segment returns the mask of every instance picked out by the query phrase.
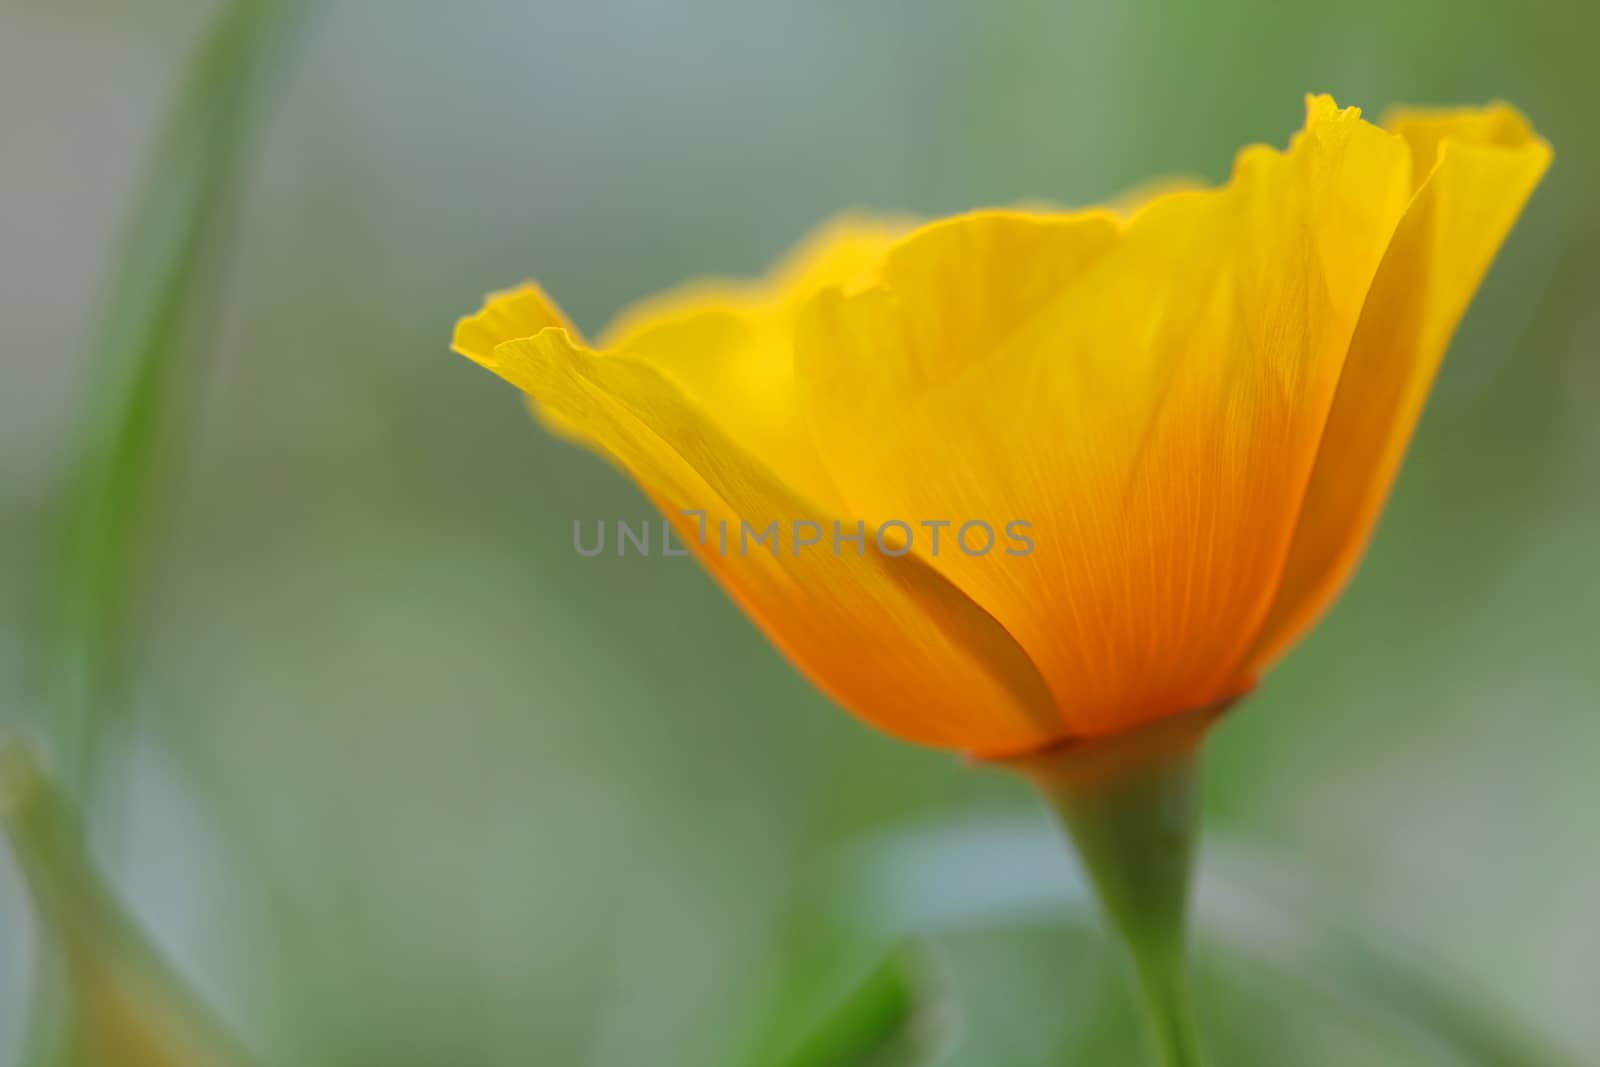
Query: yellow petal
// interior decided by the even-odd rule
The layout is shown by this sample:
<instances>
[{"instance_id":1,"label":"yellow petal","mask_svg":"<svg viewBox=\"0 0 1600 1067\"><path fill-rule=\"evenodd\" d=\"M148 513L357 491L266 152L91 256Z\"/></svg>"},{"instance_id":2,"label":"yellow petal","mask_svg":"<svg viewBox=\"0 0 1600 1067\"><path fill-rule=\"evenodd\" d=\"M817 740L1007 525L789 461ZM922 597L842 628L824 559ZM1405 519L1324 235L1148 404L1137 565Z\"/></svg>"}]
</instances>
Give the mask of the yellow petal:
<instances>
[{"instance_id":1,"label":"yellow petal","mask_svg":"<svg viewBox=\"0 0 1600 1067\"><path fill-rule=\"evenodd\" d=\"M526 282L514 288L491 294L477 313L463 318L456 323L451 349L484 366L492 365L494 348L505 341L532 336L549 326L565 329L574 337L581 336L562 311L535 282Z\"/></svg>"},{"instance_id":2,"label":"yellow petal","mask_svg":"<svg viewBox=\"0 0 1600 1067\"><path fill-rule=\"evenodd\" d=\"M888 731L925 743L1013 751L1042 743L1048 698L1035 670L1001 627L924 564L880 554L869 536L863 555L847 544L837 556L823 545L792 551L794 524L808 522L831 538L836 518L850 534L856 524L813 503L827 493L796 400L792 372L793 326L800 306L823 286L844 282L872 264L905 223L847 217L822 228L760 282L699 283L628 310L602 335L608 352L596 354L576 344L560 310L533 285L491 297L483 310L457 326L455 349L523 387L544 419L565 434L591 443L635 476L717 578L818 686ZM779 521L787 552L779 559L757 546L746 556L739 551L741 520L758 532ZM701 510L713 534L701 545L698 521L681 514ZM726 525L734 545L725 555L715 532Z\"/></svg>"},{"instance_id":3,"label":"yellow petal","mask_svg":"<svg viewBox=\"0 0 1600 1067\"><path fill-rule=\"evenodd\" d=\"M1131 217L1150 204L1177 193L1208 189L1208 183L1194 176L1182 175L1172 175L1145 182L1123 192L1110 201L1107 206L1110 211L1122 217Z\"/></svg>"},{"instance_id":4,"label":"yellow petal","mask_svg":"<svg viewBox=\"0 0 1600 1067\"><path fill-rule=\"evenodd\" d=\"M796 358L819 450L848 508L873 520L1028 521L1036 548L1024 556L943 551L932 563L1012 632L1045 676L1060 707L1060 733L1099 735L1231 695L1237 666L1267 609L1362 300L1410 193L1409 153L1402 141L1319 98L1308 101L1308 125L1287 152L1247 148L1226 188L1160 196L1124 223L1108 213L1053 217L987 212L926 227L892 250L876 285L819 296L800 326Z\"/></svg>"},{"instance_id":5,"label":"yellow petal","mask_svg":"<svg viewBox=\"0 0 1600 1067\"><path fill-rule=\"evenodd\" d=\"M642 302L623 313L599 338L602 351L628 353L650 362L695 406L760 463L779 472L792 490L826 507L835 497L816 459L795 388L793 373L793 338L797 315L804 303L824 287L845 283L875 264L892 241L908 227L903 220L847 216L821 226L760 281L699 282Z\"/></svg>"},{"instance_id":6,"label":"yellow petal","mask_svg":"<svg viewBox=\"0 0 1600 1067\"><path fill-rule=\"evenodd\" d=\"M1550 161L1550 148L1513 109L1503 105L1475 111L1403 112L1391 117L1392 128L1412 146L1419 189L1407 210L1373 284L1350 347L1285 569L1281 590L1251 656L1251 668L1258 671L1284 651L1328 607L1353 570L1377 520L1451 336L1498 249Z\"/></svg>"},{"instance_id":7,"label":"yellow petal","mask_svg":"<svg viewBox=\"0 0 1600 1067\"><path fill-rule=\"evenodd\" d=\"M546 328L560 328L581 341L581 335L560 308L537 283L529 281L510 289L490 294L479 311L457 321L452 341L452 350L491 370L496 366L494 351L499 344L512 340L534 336ZM581 443L586 439L580 428L573 426L529 396L528 407L549 431L570 441Z\"/></svg>"},{"instance_id":8,"label":"yellow petal","mask_svg":"<svg viewBox=\"0 0 1600 1067\"><path fill-rule=\"evenodd\" d=\"M806 521L831 537L836 519L854 533L853 521L815 508L723 431L653 364L628 353L597 354L574 342L566 331L554 328L496 347L492 369L539 401L632 474L676 525L679 535L776 644L826 693L890 733L931 745L1001 751L1031 748L1049 736L1049 696L1035 669L1001 625L915 556L895 557L876 551L869 535L861 551L849 544L836 553L825 544L796 551L792 524ZM758 534L778 523L779 552L741 539L741 521ZM684 516L684 511L702 511L703 519Z\"/></svg>"}]
</instances>

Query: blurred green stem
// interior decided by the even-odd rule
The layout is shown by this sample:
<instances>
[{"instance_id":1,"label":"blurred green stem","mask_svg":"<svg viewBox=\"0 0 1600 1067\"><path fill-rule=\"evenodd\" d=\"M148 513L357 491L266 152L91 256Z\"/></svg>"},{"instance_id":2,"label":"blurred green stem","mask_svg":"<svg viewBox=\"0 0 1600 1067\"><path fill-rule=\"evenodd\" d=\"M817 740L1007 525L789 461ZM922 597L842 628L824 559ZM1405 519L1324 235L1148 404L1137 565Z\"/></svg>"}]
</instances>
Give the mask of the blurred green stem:
<instances>
[{"instance_id":1,"label":"blurred green stem","mask_svg":"<svg viewBox=\"0 0 1600 1067\"><path fill-rule=\"evenodd\" d=\"M90 1067L240 1067L250 1062L248 1055L167 964L110 891L86 850L77 811L53 786L26 747L0 738L0 838L9 840L30 894L41 931L55 950L53 967L70 995L71 1030L55 1030L32 1053Z\"/></svg>"},{"instance_id":2,"label":"blurred green stem","mask_svg":"<svg viewBox=\"0 0 1600 1067\"><path fill-rule=\"evenodd\" d=\"M172 395L184 378L181 357L196 347L194 329L217 303L215 289L226 261L225 238L253 132L285 49L311 7L305 0L232 0L220 14L189 63L130 212L128 228L110 264L108 289L86 362L85 410L71 449L68 502L53 544L58 557L44 603L38 732L48 743L70 799L86 809L111 698L162 445L170 444ZM27 1050L29 1066L48 1067L80 1057L73 1044L85 1010L82 982L64 999L63 960L46 955L38 963ZM35 838L12 823L25 868L52 869L30 859ZM79 853L84 849L79 822L59 831ZM44 909L52 898L47 892L36 894Z\"/></svg>"},{"instance_id":3,"label":"blurred green stem","mask_svg":"<svg viewBox=\"0 0 1600 1067\"><path fill-rule=\"evenodd\" d=\"M53 742L69 789L83 791L91 779L101 720L108 704L161 446L170 442L171 393L182 379L180 355L192 345L196 314L221 272L223 237L250 136L282 48L307 6L303 0L234 0L219 17L189 65L129 216L129 226L111 263L107 297L99 315L88 360L84 412L73 446L67 507L55 539L56 567L46 595L46 620L41 642L43 730Z\"/></svg>"},{"instance_id":4,"label":"blurred green stem","mask_svg":"<svg viewBox=\"0 0 1600 1067\"><path fill-rule=\"evenodd\" d=\"M1204 1062L1191 1000L1187 946L1187 912L1199 818L1198 784L1201 743L1215 712L1205 709L1105 738L1065 745L1008 762L1034 782L1071 837L1106 917L1129 950L1146 1007L1159 1060L1163 1067L1202 1067Z\"/></svg>"},{"instance_id":5,"label":"blurred green stem","mask_svg":"<svg viewBox=\"0 0 1600 1067\"><path fill-rule=\"evenodd\" d=\"M905 1033L918 1008L919 994L910 952L902 949L893 953L869 971L781 1061L784 1067L836 1067L881 1062L889 1049L905 1038Z\"/></svg>"}]
</instances>

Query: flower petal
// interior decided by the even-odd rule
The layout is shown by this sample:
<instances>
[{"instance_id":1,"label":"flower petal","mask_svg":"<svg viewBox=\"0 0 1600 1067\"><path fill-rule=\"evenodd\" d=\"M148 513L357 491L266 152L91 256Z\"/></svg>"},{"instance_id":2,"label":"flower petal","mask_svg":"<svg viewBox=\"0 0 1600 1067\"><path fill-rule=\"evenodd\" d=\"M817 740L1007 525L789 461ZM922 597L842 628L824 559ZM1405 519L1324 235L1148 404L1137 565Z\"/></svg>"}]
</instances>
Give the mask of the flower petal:
<instances>
[{"instance_id":1,"label":"flower petal","mask_svg":"<svg viewBox=\"0 0 1600 1067\"><path fill-rule=\"evenodd\" d=\"M821 226L760 281L701 281L628 308L600 337L602 351L628 353L650 362L701 412L760 463L774 471L803 497L826 507L836 497L819 464L797 399L793 374L793 335L798 311L818 290L846 282L875 264L885 250L908 226L903 220L845 216Z\"/></svg>"},{"instance_id":2,"label":"flower petal","mask_svg":"<svg viewBox=\"0 0 1600 1067\"><path fill-rule=\"evenodd\" d=\"M930 562L996 616L1017 638L1046 677L1061 708L1062 732L1097 735L1232 695L1234 671L1269 604L1343 358L1367 289L1411 190L1406 145L1323 98L1309 99L1307 126L1287 152L1247 148L1227 187L1160 196L1123 223L1110 214L1055 216L984 212L923 228L891 251L877 285L819 296L800 326L797 363L819 449L849 508L871 520L1029 521L1036 550L1011 558L946 550Z\"/></svg>"},{"instance_id":3,"label":"flower petal","mask_svg":"<svg viewBox=\"0 0 1600 1067\"><path fill-rule=\"evenodd\" d=\"M480 311L457 321L452 341L452 350L491 370L498 366L494 351L497 346L508 341L534 336L547 328L560 328L581 341L581 335L560 308L536 282L528 281L513 288L490 294ZM538 403L536 398L528 397L528 408L549 432L572 442L583 443L586 439L580 428L572 426L558 414Z\"/></svg>"},{"instance_id":4,"label":"flower petal","mask_svg":"<svg viewBox=\"0 0 1600 1067\"><path fill-rule=\"evenodd\" d=\"M699 410L657 365L626 353L598 354L584 348L560 328L496 347L491 369L516 385L631 473L673 522L683 540L779 647L827 694L890 733L926 744L978 752L1016 752L1047 741L1052 720L1048 690L1025 654L993 618L922 561L875 552L869 533L860 552L851 544L836 552L830 539L802 549L794 544L793 523L806 522L831 539L835 517L807 503ZM780 552L742 541L740 522L760 534L777 522Z\"/></svg>"},{"instance_id":5,"label":"flower petal","mask_svg":"<svg viewBox=\"0 0 1600 1067\"><path fill-rule=\"evenodd\" d=\"M1277 597L1250 658L1250 670L1259 671L1276 658L1326 610L1355 567L1389 491L1450 338L1497 251L1551 159L1549 147L1516 111L1502 104L1485 110L1399 113L1390 124L1411 145L1419 187L1400 224L1368 296L1345 363Z\"/></svg>"},{"instance_id":6,"label":"flower petal","mask_svg":"<svg viewBox=\"0 0 1600 1067\"><path fill-rule=\"evenodd\" d=\"M495 347L506 341L535 335L548 327L559 327L575 337L581 336L562 311L536 283L530 281L513 288L490 294L480 311L457 321L452 341L452 350L486 367L493 365Z\"/></svg>"}]
</instances>

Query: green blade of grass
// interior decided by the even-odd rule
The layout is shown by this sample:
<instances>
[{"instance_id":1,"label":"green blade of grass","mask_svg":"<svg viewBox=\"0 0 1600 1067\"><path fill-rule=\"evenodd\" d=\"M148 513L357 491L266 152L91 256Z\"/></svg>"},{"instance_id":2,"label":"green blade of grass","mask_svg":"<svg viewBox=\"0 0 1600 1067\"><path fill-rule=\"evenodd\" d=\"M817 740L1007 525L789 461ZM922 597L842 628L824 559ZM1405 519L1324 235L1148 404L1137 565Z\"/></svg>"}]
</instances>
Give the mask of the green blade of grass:
<instances>
[{"instance_id":1,"label":"green blade of grass","mask_svg":"<svg viewBox=\"0 0 1600 1067\"><path fill-rule=\"evenodd\" d=\"M104 1067L242 1067L250 1061L242 1049L174 974L111 894L86 853L76 810L51 786L25 747L0 740L0 821L28 887L40 925L57 949L56 966L70 994L73 1032L47 1046L77 1062Z\"/></svg>"},{"instance_id":2,"label":"green blade of grass","mask_svg":"<svg viewBox=\"0 0 1600 1067\"><path fill-rule=\"evenodd\" d=\"M917 1060L915 1025L929 998L927 985L911 950L903 948L890 952L837 999L776 1062L779 1067L889 1067L891 1063Z\"/></svg>"},{"instance_id":3,"label":"green blade of grass","mask_svg":"<svg viewBox=\"0 0 1600 1067\"><path fill-rule=\"evenodd\" d=\"M63 774L67 796L84 804L95 778L96 748L114 703L119 658L161 451L172 443L173 398L197 329L209 308L207 289L223 271L231 210L273 79L312 6L303 0L236 0L226 7L192 58L132 204L126 231L112 261L86 364L83 412L70 452L67 498L54 538L55 565L45 590L38 653L35 729ZM30 1067L106 1061L91 1045L106 1029L97 1023L94 990L108 988L97 979L85 985L85 958L124 959L142 943L123 918L72 928L87 915L117 915L108 898L89 911L60 910L73 887L91 883L77 858L87 855L78 820L49 817L41 825L17 815L10 828L48 935L38 960L24 1056ZM196 1064L237 1062L237 1056L177 1051L149 1063ZM182 988L163 977L163 1003L182 1000ZM63 884L50 880L50 871L83 874ZM196 1047L217 1048L226 1042L208 1036Z\"/></svg>"},{"instance_id":4,"label":"green blade of grass","mask_svg":"<svg viewBox=\"0 0 1600 1067\"><path fill-rule=\"evenodd\" d=\"M55 565L45 596L40 647L40 734L52 742L70 790L83 790L91 776L99 720L112 700L118 659L161 447L171 442L172 395L197 318L200 290L220 273L229 209L274 73L282 68L282 54L308 7L301 0L237 0L225 10L192 61L130 212L128 227L113 262L87 365L82 420L72 447L66 506L54 539Z\"/></svg>"}]
</instances>

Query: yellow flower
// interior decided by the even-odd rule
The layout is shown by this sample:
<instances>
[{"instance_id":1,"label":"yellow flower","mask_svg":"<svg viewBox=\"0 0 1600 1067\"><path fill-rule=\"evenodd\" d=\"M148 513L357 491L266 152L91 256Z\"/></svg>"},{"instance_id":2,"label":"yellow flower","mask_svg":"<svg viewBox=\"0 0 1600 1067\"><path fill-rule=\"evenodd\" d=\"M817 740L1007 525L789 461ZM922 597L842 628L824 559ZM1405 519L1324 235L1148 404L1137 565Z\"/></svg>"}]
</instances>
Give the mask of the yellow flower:
<instances>
[{"instance_id":1,"label":"yellow flower","mask_svg":"<svg viewBox=\"0 0 1600 1067\"><path fill-rule=\"evenodd\" d=\"M920 225L850 218L826 226L761 282L699 284L632 308L590 346L534 284L496 295L457 326L454 348L527 392L549 426L608 455L643 487L710 571L800 669L842 705L893 735L984 756L1015 755L1073 738L1098 737L1238 696L1323 613L1355 566L1393 479L1444 350L1479 281L1548 163L1551 151L1514 109L1398 112L1380 129L1326 97L1310 97L1305 127L1285 152L1255 145L1240 152L1229 183L1214 189L1167 189L1127 209L982 211Z\"/></svg>"}]
</instances>

